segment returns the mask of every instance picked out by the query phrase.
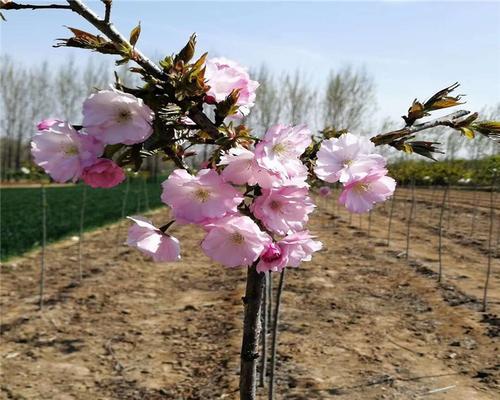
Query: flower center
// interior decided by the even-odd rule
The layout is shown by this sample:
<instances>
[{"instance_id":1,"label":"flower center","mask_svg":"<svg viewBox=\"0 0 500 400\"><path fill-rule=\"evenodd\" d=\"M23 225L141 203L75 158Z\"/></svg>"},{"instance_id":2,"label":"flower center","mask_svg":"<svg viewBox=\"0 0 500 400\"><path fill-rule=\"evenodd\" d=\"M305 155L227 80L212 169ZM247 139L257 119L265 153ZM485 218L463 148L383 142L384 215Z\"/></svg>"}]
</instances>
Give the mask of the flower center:
<instances>
[{"instance_id":1,"label":"flower center","mask_svg":"<svg viewBox=\"0 0 500 400\"><path fill-rule=\"evenodd\" d=\"M230 238L231 242L237 245L240 245L244 243L245 241L245 240L242 234L236 231L237 232L232 233Z\"/></svg>"},{"instance_id":2,"label":"flower center","mask_svg":"<svg viewBox=\"0 0 500 400\"><path fill-rule=\"evenodd\" d=\"M79 151L77 146L73 144L70 144L65 147L63 151L68 156L74 156L79 154Z\"/></svg>"},{"instance_id":3,"label":"flower center","mask_svg":"<svg viewBox=\"0 0 500 400\"><path fill-rule=\"evenodd\" d=\"M198 188L194 193L194 197L198 200L203 203L207 201L210 197L210 192L206 189L202 188Z\"/></svg>"},{"instance_id":4,"label":"flower center","mask_svg":"<svg viewBox=\"0 0 500 400\"><path fill-rule=\"evenodd\" d=\"M367 192L369 189L369 185L367 184L360 184L362 183L358 184L355 187L356 192L360 193Z\"/></svg>"},{"instance_id":5,"label":"flower center","mask_svg":"<svg viewBox=\"0 0 500 400\"><path fill-rule=\"evenodd\" d=\"M285 145L282 143L277 143L272 147L272 151L277 154L279 155L283 155L286 151L287 150Z\"/></svg>"},{"instance_id":6,"label":"flower center","mask_svg":"<svg viewBox=\"0 0 500 400\"><path fill-rule=\"evenodd\" d=\"M116 117L118 123L124 123L130 121L132 118L132 114L130 110L126 109L120 109L117 115L117 119Z\"/></svg>"},{"instance_id":7,"label":"flower center","mask_svg":"<svg viewBox=\"0 0 500 400\"><path fill-rule=\"evenodd\" d=\"M273 200L272 202L271 200L270 207L271 209L276 211L280 209L281 207L281 203L277 201Z\"/></svg>"},{"instance_id":8,"label":"flower center","mask_svg":"<svg viewBox=\"0 0 500 400\"><path fill-rule=\"evenodd\" d=\"M350 166L352 164L353 160L344 160L344 168L346 168Z\"/></svg>"}]
</instances>

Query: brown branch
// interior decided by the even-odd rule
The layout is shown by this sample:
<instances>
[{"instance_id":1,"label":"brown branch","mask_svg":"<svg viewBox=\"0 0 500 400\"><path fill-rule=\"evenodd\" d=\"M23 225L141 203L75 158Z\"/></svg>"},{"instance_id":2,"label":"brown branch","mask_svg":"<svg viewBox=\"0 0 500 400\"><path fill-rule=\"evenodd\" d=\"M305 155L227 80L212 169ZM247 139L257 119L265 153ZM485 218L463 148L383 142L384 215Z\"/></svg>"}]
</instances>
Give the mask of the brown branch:
<instances>
[{"instance_id":1,"label":"brown branch","mask_svg":"<svg viewBox=\"0 0 500 400\"><path fill-rule=\"evenodd\" d=\"M105 14L104 21L108 23L109 23L110 19L111 9L112 4L112 0L102 0L105 6Z\"/></svg>"},{"instance_id":2,"label":"brown branch","mask_svg":"<svg viewBox=\"0 0 500 400\"><path fill-rule=\"evenodd\" d=\"M422 123L377 135L371 138L371 141L377 146L386 144L421 131L433 128L439 126L446 126L451 127L459 120L465 116L469 115L471 111L464 110L460 110L450 114Z\"/></svg>"},{"instance_id":3,"label":"brown branch","mask_svg":"<svg viewBox=\"0 0 500 400\"><path fill-rule=\"evenodd\" d=\"M48 4L40 5L24 4L20 4L13 2L8 2L10 3L2 4L2 5L1 9L6 10L14 10L29 9L33 10L40 9L70 9L72 8L68 5L62 4Z\"/></svg>"}]
</instances>

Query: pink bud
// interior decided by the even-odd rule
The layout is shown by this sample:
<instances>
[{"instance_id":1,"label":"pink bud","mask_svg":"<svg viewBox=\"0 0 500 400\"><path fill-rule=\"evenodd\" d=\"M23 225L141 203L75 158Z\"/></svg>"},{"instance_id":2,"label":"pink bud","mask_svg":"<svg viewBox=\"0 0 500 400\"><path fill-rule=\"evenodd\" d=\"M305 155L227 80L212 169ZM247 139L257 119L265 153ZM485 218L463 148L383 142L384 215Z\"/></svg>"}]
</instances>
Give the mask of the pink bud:
<instances>
[{"instance_id":1,"label":"pink bud","mask_svg":"<svg viewBox=\"0 0 500 400\"><path fill-rule=\"evenodd\" d=\"M48 129L52 127L54 125L62 121L55 119L44 119L37 124L37 128L39 131L43 131Z\"/></svg>"},{"instance_id":2,"label":"pink bud","mask_svg":"<svg viewBox=\"0 0 500 400\"><path fill-rule=\"evenodd\" d=\"M281 256L281 251L280 247L276 244L274 243L270 243L266 248L261 257L262 260L269 263L278 260Z\"/></svg>"},{"instance_id":3,"label":"pink bud","mask_svg":"<svg viewBox=\"0 0 500 400\"><path fill-rule=\"evenodd\" d=\"M207 104L213 105L216 104L216 100L214 96L206 95L204 98L204 102Z\"/></svg>"}]
</instances>

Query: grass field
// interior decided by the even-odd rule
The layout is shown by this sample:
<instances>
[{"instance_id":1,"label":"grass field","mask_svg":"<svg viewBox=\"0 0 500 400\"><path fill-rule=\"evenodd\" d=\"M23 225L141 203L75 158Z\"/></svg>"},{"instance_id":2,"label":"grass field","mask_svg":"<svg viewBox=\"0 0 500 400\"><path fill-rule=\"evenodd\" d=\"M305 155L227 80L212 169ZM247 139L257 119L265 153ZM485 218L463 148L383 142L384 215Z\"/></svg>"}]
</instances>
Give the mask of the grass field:
<instances>
[{"instance_id":1,"label":"grass field","mask_svg":"<svg viewBox=\"0 0 500 400\"><path fill-rule=\"evenodd\" d=\"M22 253L40 245L42 236L42 191L40 187L10 188L0 189L1 201L1 246L0 259L3 260ZM80 185L59 187L46 187L47 211L47 241L52 242L59 239L79 232L84 186ZM93 189L88 187L86 191L84 222L84 230L97 227L116 220L122 217L123 200L127 191L127 182L111 189ZM125 215L133 214L161 205L160 197L161 187L158 182L149 182L131 179L128 185L128 191L125 204Z\"/></svg>"}]
</instances>

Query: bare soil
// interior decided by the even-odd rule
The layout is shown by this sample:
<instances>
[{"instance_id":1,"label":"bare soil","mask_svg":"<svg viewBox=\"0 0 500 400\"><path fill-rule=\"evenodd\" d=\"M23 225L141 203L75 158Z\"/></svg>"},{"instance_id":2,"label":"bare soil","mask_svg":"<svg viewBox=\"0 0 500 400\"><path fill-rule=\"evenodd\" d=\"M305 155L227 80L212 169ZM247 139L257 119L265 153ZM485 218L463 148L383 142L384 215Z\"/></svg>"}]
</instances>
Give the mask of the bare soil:
<instances>
[{"instance_id":1,"label":"bare soil","mask_svg":"<svg viewBox=\"0 0 500 400\"><path fill-rule=\"evenodd\" d=\"M324 242L324 249L299 269L288 269L281 316L277 370L277 399L404 399L491 400L500 398L500 275L496 235L490 247L488 240L489 220L488 193L478 193L481 203L474 233L470 235L474 201L463 201L453 192L449 227L446 215L443 244L443 282L437 283L437 234L439 191L431 201L429 192L420 191L410 230L411 242L408 260L405 253L408 214L411 208L410 192L402 189L395 201L390 246L386 242L391 202L373 212L368 236L369 216L350 216L330 202L318 198L319 207L310 228ZM225 269L206 258L198 248L203 232L193 227L176 227L174 232L183 245L182 263L154 264L133 249L117 245L117 224L86 234L84 241L84 281L78 282L77 242L68 240L49 246L46 256L47 263L45 309L38 312L39 250L2 265L1 300L2 306L0 399L94 400L99 399L237 399L243 294L246 274L244 269ZM492 259L488 311L481 313L481 301L489 252ZM158 222L165 222L167 215L164 210L151 215ZM120 237L125 237L125 224L121 225ZM259 389L260 398L266 398L264 389ZM272 278L275 287L278 276Z\"/></svg>"}]
</instances>

